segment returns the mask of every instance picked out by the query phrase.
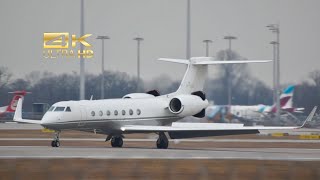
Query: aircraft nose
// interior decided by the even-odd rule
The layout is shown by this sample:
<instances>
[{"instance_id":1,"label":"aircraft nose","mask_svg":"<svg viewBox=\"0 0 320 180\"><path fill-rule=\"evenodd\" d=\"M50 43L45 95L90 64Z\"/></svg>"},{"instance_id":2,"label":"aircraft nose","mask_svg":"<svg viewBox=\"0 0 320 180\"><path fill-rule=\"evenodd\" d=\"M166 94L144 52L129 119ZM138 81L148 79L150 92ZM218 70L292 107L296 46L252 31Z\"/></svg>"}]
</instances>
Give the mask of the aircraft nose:
<instances>
[{"instance_id":1,"label":"aircraft nose","mask_svg":"<svg viewBox=\"0 0 320 180\"><path fill-rule=\"evenodd\" d=\"M40 126L41 125L43 126L47 124L47 122L46 118L43 117L40 122Z\"/></svg>"},{"instance_id":2,"label":"aircraft nose","mask_svg":"<svg viewBox=\"0 0 320 180\"><path fill-rule=\"evenodd\" d=\"M44 126L50 123L50 117L47 112L42 118L40 123L43 127Z\"/></svg>"}]
</instances>

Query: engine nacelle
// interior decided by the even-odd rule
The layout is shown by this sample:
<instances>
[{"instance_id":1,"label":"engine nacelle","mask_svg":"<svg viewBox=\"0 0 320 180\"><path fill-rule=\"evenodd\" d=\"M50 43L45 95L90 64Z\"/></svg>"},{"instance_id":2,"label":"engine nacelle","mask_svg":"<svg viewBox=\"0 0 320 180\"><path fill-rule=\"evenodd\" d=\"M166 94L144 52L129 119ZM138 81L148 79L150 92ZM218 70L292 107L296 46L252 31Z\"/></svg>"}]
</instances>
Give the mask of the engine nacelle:
<instances>
[{"instance_id":1,"label":"engine nacelle","mask_svg":"<svg viewBox=\"0 0 320 180\"><path fill-rule=\"evenodd\" d=\"M196 95L178 95L170 100L169 105L169 110L171 113L176 114L182 117L187 116L192 116L197 114L200 112L209 105L208 100L202 100L201 97L200 97Z\"/></svg>"},{"instance_id":2,"label":"engine nacelle","mask_svg":"<svg viewBox=\"0 0 320 180\"><path fill-rule=\"evenodd\" d=\"M129 98L134 99L149 98L151 98L155 97L154 95L145 93L130 93L132 94L128 94L122 97L124 99L131 99Z\"/></svg>"}]
</instances>

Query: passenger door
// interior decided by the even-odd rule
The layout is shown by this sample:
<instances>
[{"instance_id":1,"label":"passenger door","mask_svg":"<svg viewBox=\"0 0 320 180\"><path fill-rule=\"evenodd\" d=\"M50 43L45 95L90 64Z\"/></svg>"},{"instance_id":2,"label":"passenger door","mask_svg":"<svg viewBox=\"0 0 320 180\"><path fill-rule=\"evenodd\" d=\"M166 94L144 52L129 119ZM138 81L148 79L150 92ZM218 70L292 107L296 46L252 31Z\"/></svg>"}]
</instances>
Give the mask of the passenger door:
<instances>
[{"instance_id":1,"label":"passenger door","mask_svg":"<svg viewBox=\"0 0 320 180\"><path fill-rule=\"evenodd\" d=\"M86 107L84 105L80 105L80 110L81 118L79 120L78 126L80 127L81 125L81 127L85 125L85 121L87 120L87 116Z\"/></svg>"}]
</instances>

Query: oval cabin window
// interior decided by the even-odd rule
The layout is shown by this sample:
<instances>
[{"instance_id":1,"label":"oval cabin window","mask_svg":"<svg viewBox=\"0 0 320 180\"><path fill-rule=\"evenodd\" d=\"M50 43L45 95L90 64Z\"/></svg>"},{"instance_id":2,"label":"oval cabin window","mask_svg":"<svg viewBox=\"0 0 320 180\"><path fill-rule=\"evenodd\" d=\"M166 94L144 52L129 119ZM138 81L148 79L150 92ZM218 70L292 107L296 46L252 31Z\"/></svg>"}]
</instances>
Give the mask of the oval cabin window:
<instances>
[{"instance_id":1,"label":"oval cabin window","mask_svg":"<svg viewBox=\"0 0 320 180\"><path fill-rule=\"evenodd\" d=\"M133 115L133 110L131 108L129 111L129 115Z\"/></svg>"},{"instance_id":2,"label":"oval cabin window","mask_svg":"<svg viewBox=\"0 0 320 180\"><path fill-rule=\"evenodd\" d=\"M140 115L141 114L141 110L139 109L137 109L137 115Z\"/></svg>"}]
</instances>

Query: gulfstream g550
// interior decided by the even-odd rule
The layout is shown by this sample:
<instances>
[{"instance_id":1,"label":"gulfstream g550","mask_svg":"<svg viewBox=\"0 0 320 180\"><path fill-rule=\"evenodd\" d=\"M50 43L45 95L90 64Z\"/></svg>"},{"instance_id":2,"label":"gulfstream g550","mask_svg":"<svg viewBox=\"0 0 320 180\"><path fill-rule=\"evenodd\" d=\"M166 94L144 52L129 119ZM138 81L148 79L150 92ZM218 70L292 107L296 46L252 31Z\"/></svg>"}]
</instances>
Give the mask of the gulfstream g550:
<instances>
[{"instance_id":1,"label":"gulfstream g550","mask_svg":"<svg viewBox=\"0 0 320 180\"><path fill-rule=\"evenodd\" d=\"M226 135L259 133L259 129L293 129L303 127L247 127L240 124L188 123L177 123L177 121L187 116L205 117L205 109L208 105L208 101L203 90L205 78L207 77L208 65L230 64L251 63L262 63L267 61L253 60L255 61L214 61L210 58L206 57L199 57L188 60L174 59L167 59L163 58L158 60L187 64L187 69L179 88L176 92L160 96L157 91L150 91L147 93L134 93L126 95L121 99L90 100L72 101L64 101L53 104L40 121L21 119L22 100L19 100L13 121L29 123L36 123L55 131L54 139L51 143L52 147L60 147L59 136L60 132L64 130L75 130L106 134L107 136L106 141L111 140L112 147L122 147L124 135L131 133L157 133L159 137L156 143L157 148L167 149L168 145L168 136L173 139L199 137ZM306 120L307 121L311 120L316 110L315 107Z\"/></svg>"}]
</instances>

